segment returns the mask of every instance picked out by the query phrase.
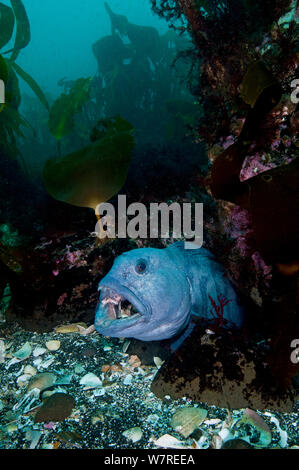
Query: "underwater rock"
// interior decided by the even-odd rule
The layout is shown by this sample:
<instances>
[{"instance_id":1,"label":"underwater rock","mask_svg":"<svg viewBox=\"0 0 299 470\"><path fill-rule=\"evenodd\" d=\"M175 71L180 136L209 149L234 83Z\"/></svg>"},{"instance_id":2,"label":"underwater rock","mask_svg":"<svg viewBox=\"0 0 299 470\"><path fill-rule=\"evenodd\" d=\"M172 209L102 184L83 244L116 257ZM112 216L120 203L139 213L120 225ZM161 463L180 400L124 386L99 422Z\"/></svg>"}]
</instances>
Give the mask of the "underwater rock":
<instances>
[{"instance_id":1,"label":"underwater rock","mask_svg":"<svg viewBox=\"0 0 299 470\"><path fill-rule=\"evenodd\" d=\"M134 339L131 339L130 343L127 349L126 348L126 353L130 355L137 355L140 359L141 363L144 365L156 365L155 361L155 357L159 357L163 361L167 360L170 357L171 353L168 342L164 341L159 342L155 341L151 342L150 340L146 342Z\"/></svg>"},{"instance_id":2,"label":"underwater rock","mask_svg":"<svg viewBox=\"0 0 299 470\"><path fill-rule=\"evenodd\" d=\"M73 397L67 394L63 393L55 393L44 400L44 402L37 412L34 418L34 422L36 423L54 421L62 421L68 417L69 417L75 405L75 401Z\"/></svg>"},{"instance_id":3,"label":"underwater rock","mask_svg":"<svg viewBox=\"0 0 299 470\"><path fill-rule=\"evenodd\" d=\"M242 182L240 180L240 175L244 161L248 155L250 146L257 137L263 122L268 114L280 100L282 95L281 85L275 80L262 62L258 61L250 66L242 82L241 93L244 100L252 107L249 111L238 139L216 158L211 169L211 190L214 198L229 201L249 211L252 222L253 235L258 249L267 264L296 264L294 271L298 270L298 262L299 254L297 241L299 234L299 195L298 191L299 169L299 159L295 158L291 163L272 168Z\"/></svg>"},{"instance_id":4,"label":"underwater rock","mask_svg":"<svg viewBox=\"0 0 299 470\"><path fill-rule=\"evenodd\" d=\"M202 335L200 328L196 327L183 344L158 371L151 386L151 390L157 397L162 398L166 395L170 395L174 399L188 397L194 400L225 408L236 409L249 407L255 409L271 409L284 412L291 412L296 400L296 393L293 387L285 388L275 380L266 361L267 348L261 344L257 345L256 342L231 332L223 332L219 335Z\"/></svg>"},{"instance_id":5,"label":"underwater rock","mask_svg":"<svg viewBox=\"0 0 299 470\"><path fill-rule=\"evenodd\" d=\"M186 438L190 436L195 429L204 421L207 415L207 411L204 409L193 407L184 407L175 412L171 420L171 425L175 430L181 434Z\"/></svg>"}]
</instances>

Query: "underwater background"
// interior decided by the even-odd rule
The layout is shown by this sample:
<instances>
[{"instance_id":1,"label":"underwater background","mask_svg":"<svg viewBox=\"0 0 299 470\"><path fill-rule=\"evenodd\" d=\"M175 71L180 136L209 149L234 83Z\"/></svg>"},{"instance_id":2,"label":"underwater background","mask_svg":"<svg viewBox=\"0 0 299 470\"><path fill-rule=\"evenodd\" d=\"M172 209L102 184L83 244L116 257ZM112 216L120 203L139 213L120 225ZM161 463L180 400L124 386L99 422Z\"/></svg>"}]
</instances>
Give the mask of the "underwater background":
<instances>
[{"instance_id":1,"label":"underwater background","mask_svg":"<svg viewBox=\"0 0 299 470\"><path fill-rule=\"evenodd\" d=\"M298 65L298 4L291 0L136 0L0 0L0 449L168 449L195 451L202 449L299 449L299 367L298 274L299 270ZM203 203L203 249L182 251L179 242L189 239L184 232L180 238L171 228L165 237L161 228L155 237L148 236L150 205L163 203L176 208ZM118 237L120 217L112 221L99 215L97 206L108 201L118 210L119 195L126 195L127 206L139 203L145 210L145 226L135 225L146 236ZM186 316L170 335L158 336L154 327L164 331L176 323L186 298ZM111 222L115 236L98 237L97 226L104 230ZM230 323L226 314L232 308L232 319L239 315L239 302L244 321ZM142 332L134 333L134 328L140 320ZM193 227L198 222L192 212Z\"/></svg>"}]
</instances>

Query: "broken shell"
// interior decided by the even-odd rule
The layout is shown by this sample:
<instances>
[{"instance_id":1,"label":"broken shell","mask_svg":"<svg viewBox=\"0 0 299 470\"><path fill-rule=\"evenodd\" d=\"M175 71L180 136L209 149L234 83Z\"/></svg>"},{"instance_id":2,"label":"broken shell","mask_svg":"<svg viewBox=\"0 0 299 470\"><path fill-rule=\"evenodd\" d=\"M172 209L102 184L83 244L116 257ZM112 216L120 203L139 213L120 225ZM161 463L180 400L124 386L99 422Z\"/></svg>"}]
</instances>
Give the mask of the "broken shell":
<instances>
[{"instance_id":1,"label":"broken shell","mask_svg":"<svg viewBox=\"0 0 299 470\"><path fill-rule=\"evenodd\" d=\"M45 369L49 367L54 361L55 360L53 356L50 356L45 359L45 360L41 362L40 367Z\"/></svg>"},{"instance_id":2,"label":"broken shell","mask_svg":"<svg viewBox=\"0 0 299 470\"><path fill-rule=\"evenodd\" d=\"M34 367L30 365L26 365L24 369L24 373L30 376L33 376L37 374L37 371L35 367L34 369Z\"/></svg>"},{"instance_id":3,"label":"broken shell","mask_svg":"<svg viewBox=\"0 0 299 470\"><path fill-rule=\"evenodd\" d=\"M263 447L267 447L271 443L272 437L271 431L269 427L262 417L254 411L250 409L246 408L242 416L235 424L232 431L235 437L245 440L251 444L255 446ZM249 436L247 426L250 425L252 430ZM245 424L246 426L242 426Z\"/></svg>"},{"instance_id":4,"label":"broken shell","mask_svg":"<svg viewBox=\"0 0 299 470\"><path fill-rule=\"evenodd\" d=\"M133 442L134 443L139 441L142 437L143 433L141 428L139 427L133 427L123 432L122 435Z\"/></svg>"},{"instance_id":5,"label":"broken shell","mask_svg":"<svg viewBox=\"0 0 299 470\"><path fill-rule=\"evenodd\" d=\"M8 423L4 428L3 430L9 434L13 433L17 431L18 431L18 427L16 423L14 422L10 423Z\"/></svg>"},{"instance_id":6,"label":"broken shell","mask_svg":"<svg viewBox=\"0 0 299 470\"><path fill-rule=\"evenodd\" d=\"M80 384L85 386L86 387L90 388L94 388L98 387L102 385L102 381L94 374L92 373L88 373L82 377L80 381Z\"/></svg>"},{"instance_id":7,"label":"broken shell","mask_svg":"<svg viewBox=\"0 0 299 470\"><path fill-rule=\"evenodd\" d=\"M19 350L14 353L13 354L14 357L22 361L23 360L27 359L31 354L32 350L31 346L29 342L26 342Z\"/></svg>"},{"instance_id":8,"label":"broken shell","mask_svg":"<svg viewBox=\"0 0 299 470\"><path fill-rule=\"evenodd\" d=\"M161 436L158 440L154 441L154 443L157 447L173 449L186 449L190 448L176 438L168 434Z\"/></svg>"},{"instance_id":9,"label":"broken shell","mask_svg":"<svg viewBox=\"0 0 299 470\"><path fill-rule=\"evenodd\" d=\"M33 356L36 357L40 356L46 352L47 350L44 348L40 347L36 347L33 352Z\"/></svg>"},{"instance_id":10,"label":"broken shell","mask_svg":"<svg viewBox=\"0 0 299 470\"><path fill-rule=\"evenodd\" d=\"M91 421L93 425L99 422L99 423L103 423L105 422L105 418L103 414L99 415L93 415L91 419Z\"/></svg>"},{"instance_id":11,"label":"broken shell","mask_svg":"<svg viewBox=\"0 0 299 470\"><path fill-rule=\"evenodd\" d=\"M56 380L56 376L52 373L44 372L46 373L42 373L38 374L31 378L27 390L29 391L34 389L35 388L39 389L41 391L47 388L52 386L55 382Z\"/></svg>"},{"instance_id":12,"label":"broken shell","mask_svg":"<svg viewBox=\"0 0 299 470\"><path fill-rule=\"evenodd\" d=\"M23 374L18 377L17 382L18 387L21 387L19 388L26 386L28 382L31 377L32 376L27 374Z\"/></svg>"},{"instance_id":13,"label":"broken shell","mask_svg":"<svg viewBox=\"0 0 299 470\"><path fill-rule=\"evenodd\" d=\"M160 368L163 364L166 361L163 361L160 357L154 356L154 358L153 359L155 364L157 368Z\"/></svg>"},{"instance_id":14,"label":"broken shell","mask_svg":"<svg viewBox=\"0 0 299 470\"><path fill-rule=\"evenodd\" d=\"M178 410L173 416L171 420L171 425L175 430L181 434L186 438L204 421L207 415L207 410L199 408L191 407L185 407Z\"/></svg>"},{"instance_id":15,"label":"broken shell","mask_svg":"<svg viewBox=\"0 0 299 470\"><path fill-rule=\"evenodd\" d=\"M46 341L46 346L48 350L53 351L57 351L60 347L61 344L59 340L51 340L47 342Z\"/></svg>"}]
</instances>

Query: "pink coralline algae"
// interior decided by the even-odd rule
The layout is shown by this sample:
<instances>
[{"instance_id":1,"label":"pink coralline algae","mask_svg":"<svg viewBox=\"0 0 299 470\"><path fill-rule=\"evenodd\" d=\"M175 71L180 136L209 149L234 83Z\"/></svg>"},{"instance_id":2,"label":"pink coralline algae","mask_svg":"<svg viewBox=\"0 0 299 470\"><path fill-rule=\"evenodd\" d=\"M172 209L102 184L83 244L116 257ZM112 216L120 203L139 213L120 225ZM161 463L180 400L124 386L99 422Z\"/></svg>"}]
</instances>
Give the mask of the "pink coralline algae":
<instances>
[{"instance_id":1,"label":"pink coralline algae","mask_svg":"<svg viewBox=\"0 0 299 470\"><path fill-rule=\"evenodd\" d=\"M252 234L252 230L250 226L249 216L247 211L243 209L238 206L236 206L231 210L228 221L224 224L224 229L226 233L231 239L236 240L236 247L239 251L241 256L244 257L248 255L250 251L250 241Z\"/></svg>"},{"instance_id":2,"label":"pink coralline algae","mask_svg":"<svg viewBox=\"0 0 299 470\"><path fill-rule=\"evenodd\" d=\"M255 247L253 233L250 222L248 211L237 206L234 206L231 210L228 220L224 225L224 229L226 233L231 239L235 240L233 251L238 253L238 257L245 259L251 259L253 261L254 267L257 273L261 273L262 276L266 285L269 285L272 275L272 268L265 263L260 254Z\"/></svg>"},{"instance_id":3,"label":"pink coralline algae","mask_svg":"<svg viewBox=\"0 0 299 470\"><path fill-rule=\"evenodd\" d=\"M75 266L76 267L78 267L86 265L86 261L83 259L82 258L82 252L79 250L72 252L70 251L70 247L67 247L67 251L65 255L65 260L69 265L69 269L70 269Z\"/></svg>"},{"instance_id":4,"label":"pink coralline algae","mask_svg":"<svg viewBox=\"0 0 299 470\"><path fill-rule=\"evenodd\" d=\"M67 297L67 293L63 293L59 298L57 302L57 305L60 306L61 306Z\"/></svg>"},{"instance_id":5,"label":"pink coralline algae","mask_svg":"<svg viewBox=\"0 0 299 470\"><path fill-rule=\"evenodd\" d=\"M67 246L67 251L59 258L55 259L56 266L52 271L53 276L58 276L59 272L65 269L71 269L74 267L78 267L85 266L87 263L84 257L82 250L79 250L71 252L69 246Z\"/></svg>"},{"instance_id":6,"label":"pink coralline algae","mask_svg":"<svg viewBox=\"0 0 299 470\"><path fill-rule=\"evenodd\" d=\"M271 266L266 265L259 252L258 253L257 251L253 253L251 257L257 270L262 272L265 280L268 281L271 279L272 275L272 270Z\"/></svg>"},{"instance_id":7,"label":"pink coralline algae","mask_svg":"<svg viewBox=\"0 0 299 470\"><path fill-rule=\"evenodd\" d=\"M244 181L257 175L263 172L271 169L277 166L277 165L272 162L263 162L263 156L259 153L255 153L255 154L249 157L247 157L244 164L240 174L240 181Z\"/></svg>"}]
</instances>

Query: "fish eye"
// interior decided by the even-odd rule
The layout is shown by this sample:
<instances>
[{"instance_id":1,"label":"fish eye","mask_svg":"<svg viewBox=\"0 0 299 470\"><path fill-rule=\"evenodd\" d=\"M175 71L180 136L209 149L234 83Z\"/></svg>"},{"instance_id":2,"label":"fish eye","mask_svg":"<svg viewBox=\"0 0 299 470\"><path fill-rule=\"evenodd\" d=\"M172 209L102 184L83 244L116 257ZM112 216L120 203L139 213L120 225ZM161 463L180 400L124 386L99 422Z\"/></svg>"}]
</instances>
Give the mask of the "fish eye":
<instances>
[{"instance_id":1,"label":"fish eye","mask_svg":"<svg viewBox=\"0 0 299 470\"><path fill-rule=\"evenodd\" d=\"M135 271L139 274L143 274L146 270L147 266L147 262L143 259L139 259L141 260L138 260L135 267Z\"/></svg>"}]
</instances>

